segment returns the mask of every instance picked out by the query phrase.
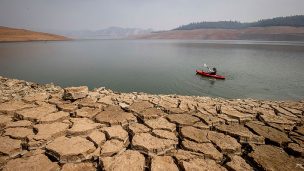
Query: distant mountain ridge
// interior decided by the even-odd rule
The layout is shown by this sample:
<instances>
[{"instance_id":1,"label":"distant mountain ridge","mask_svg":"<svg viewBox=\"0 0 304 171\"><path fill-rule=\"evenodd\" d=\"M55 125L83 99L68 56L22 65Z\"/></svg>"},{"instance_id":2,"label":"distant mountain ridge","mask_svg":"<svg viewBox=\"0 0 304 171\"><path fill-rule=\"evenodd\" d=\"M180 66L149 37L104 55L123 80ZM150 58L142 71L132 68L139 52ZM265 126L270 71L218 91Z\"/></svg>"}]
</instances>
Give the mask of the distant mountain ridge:
<instances>
[{"instance_id":1,"label":"distant mountain ridge","mask_svg":"<svg viewBox=\"0 0 304 171\"><path fill-rule=\"evenodd\" d=\"M121 39L133 36L140 35L148 34L152 32L154 30L150 29L146 29L132 28L113 27L109 27L107 28L93 31L89 30L76 31L56 32L69 37L76 39Z\"/></svg>"},{"instance_id":2,"label":"distant mountain ridge","mask_svg":"<svg viewBox=\"0 0 304 171\"><path fill-rule=\"evenodd\" d=\"M207 22L198 22L192 23L185 25L180 26L172 30L185 30L206 29L242 29L252 27L262 27L281 26L300 27L304 27L304 15L294 15L296 16L278 17L270 19L264 19L254 22L247 23L243 23L236 21L227 21Z\"/></svg>"}]
</instances>

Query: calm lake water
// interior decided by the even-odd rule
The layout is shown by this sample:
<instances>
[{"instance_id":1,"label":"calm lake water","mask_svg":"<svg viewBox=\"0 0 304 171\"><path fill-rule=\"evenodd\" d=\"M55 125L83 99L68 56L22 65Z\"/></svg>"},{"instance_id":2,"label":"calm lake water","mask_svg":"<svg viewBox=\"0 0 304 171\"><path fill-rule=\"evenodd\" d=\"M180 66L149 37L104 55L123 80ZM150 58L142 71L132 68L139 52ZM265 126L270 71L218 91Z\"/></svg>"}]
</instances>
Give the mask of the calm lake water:
<instances>
[{"instance_id":1,"label":"calm lake water","mask_svg":"<svg viewBox=\"0 0 304 171\"><path fill-rule=\"evenodd\" d=\"M53 82L63 87L70 86L87 85L91 88L103 86L117 91L128 92L140 92L170 94L195 95L231 98L250 98L284 100L289 99L297 100L304 98L304 42L264 42L242 41L199 41L165 40L84 40L80 41L40 42L0 43L0 75L7 77L20 79L42 83L48 83ZM194 74L196 69L202 69L204 63L214 66L218 69L218 74L226 76L227 80L215 80Z\"/></svg>"}]
</instances>

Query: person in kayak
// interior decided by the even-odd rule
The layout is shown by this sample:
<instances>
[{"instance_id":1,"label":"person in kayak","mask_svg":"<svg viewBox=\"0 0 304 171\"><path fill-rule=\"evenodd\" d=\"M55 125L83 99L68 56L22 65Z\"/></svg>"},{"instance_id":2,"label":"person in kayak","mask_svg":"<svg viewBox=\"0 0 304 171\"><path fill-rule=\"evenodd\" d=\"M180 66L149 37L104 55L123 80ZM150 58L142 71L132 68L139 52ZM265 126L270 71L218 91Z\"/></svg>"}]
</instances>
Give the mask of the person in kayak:
<instances>
[{"instance_id":1,"label":"person in kayak","mask_svg":"<svg viewBox=\"0 0 304 171\"><path fill-rule=\"evenodd\" d=\"M208 68L210 72L208 73L211 75L216 75L217 70L216 69L214 66L212 69L210 69Z\"/></svg>"}]
</instances>

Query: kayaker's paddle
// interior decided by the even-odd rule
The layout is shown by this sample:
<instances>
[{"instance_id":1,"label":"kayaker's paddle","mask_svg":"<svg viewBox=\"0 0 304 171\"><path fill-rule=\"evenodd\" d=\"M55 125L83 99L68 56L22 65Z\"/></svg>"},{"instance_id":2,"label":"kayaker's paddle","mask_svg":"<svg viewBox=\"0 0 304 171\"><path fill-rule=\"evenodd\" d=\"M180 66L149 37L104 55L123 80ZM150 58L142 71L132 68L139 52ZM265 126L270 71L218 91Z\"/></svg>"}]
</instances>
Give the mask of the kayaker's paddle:
<instances>
[{"instance_id":1,"label":"kayaker's paddle","mask_svg":"<svg viewBox=\"0 0 304 171\"><path fill-rule=\"evenodd\" d=\"M204 67L208 68L209 71L211 71L210 68L207 66L208 65L204 63Z\"/></svg>"}]
</instances>

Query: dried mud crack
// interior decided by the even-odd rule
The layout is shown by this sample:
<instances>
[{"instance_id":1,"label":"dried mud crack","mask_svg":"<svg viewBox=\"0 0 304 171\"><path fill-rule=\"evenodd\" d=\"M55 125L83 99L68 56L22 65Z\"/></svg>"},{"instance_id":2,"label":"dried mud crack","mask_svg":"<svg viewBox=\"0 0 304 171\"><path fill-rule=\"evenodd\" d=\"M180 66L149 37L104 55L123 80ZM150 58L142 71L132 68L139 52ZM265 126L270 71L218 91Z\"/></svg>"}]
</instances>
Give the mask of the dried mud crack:
<instances>
[{"instance_id":1,"label":"dried mud crack","mask_svg":"<svg viewBox=\"0 0 304 171\"><path fill-rule=\"evenodd\" d=\"M0 169L5 171L14 170L47 170L51 171L86 170L92 171L97 170L150 170L154 171L163 170L294 170L304 171L304 101L275 101L244 99L228 99L191 96L167 95L154 95L143 93L124 93L114 92L103 87L90 90L86 86L62 88L52 84L41 85L21 80L0 77Z\"/></svg>"}]
</instances>

